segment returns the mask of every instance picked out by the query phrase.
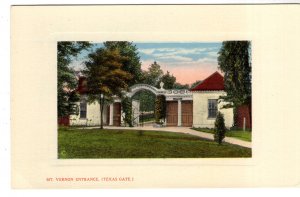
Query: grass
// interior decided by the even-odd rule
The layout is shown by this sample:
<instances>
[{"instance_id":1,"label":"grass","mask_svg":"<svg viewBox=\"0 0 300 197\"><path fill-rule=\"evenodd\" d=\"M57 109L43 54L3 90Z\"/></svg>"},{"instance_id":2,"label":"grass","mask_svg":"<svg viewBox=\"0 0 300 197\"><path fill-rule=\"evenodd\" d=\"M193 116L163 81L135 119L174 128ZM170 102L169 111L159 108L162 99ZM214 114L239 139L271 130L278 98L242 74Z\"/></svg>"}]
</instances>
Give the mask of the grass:
<instances>
[{"instance_id":1,"label":"grass","mask_svg":"<svg viewBox=\"0 0 300 197\"><path fill-rule=\"evenodd\" d=\"M227 133L225 134L227 137L231 137L246 141L251 142L252 140L252 135L251 131L235 130L230 130L225 132ZM212 133L213 135L214 131L213 129L205 128L193 128L194 130L199 131L205 132L208 133Z\"/></svg>"},{"instance_id":2,"label":"grass","mask_svg":"<svg viewBox=\"0 0 300 197\"><path fill-rule=\"evenodd\" d=\"M58 158L62 159L71 158L209 158L232 157L251 157L251 149L225 143L221 145L209 140L186 134L165 132L153 131L129 130L115 130L103 129L105 130L92 129L60 128L58 131Z\"/></svg>"}]
</instances>

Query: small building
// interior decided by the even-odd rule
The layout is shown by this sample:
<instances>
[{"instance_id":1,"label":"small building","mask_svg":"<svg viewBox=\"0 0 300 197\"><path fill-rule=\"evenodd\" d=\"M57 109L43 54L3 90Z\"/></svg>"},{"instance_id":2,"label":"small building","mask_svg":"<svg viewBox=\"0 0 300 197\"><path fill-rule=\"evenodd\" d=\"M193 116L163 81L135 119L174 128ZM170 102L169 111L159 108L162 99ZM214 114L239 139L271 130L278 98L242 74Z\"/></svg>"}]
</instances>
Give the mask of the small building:
<instances>
[{"instance_id":1,"label":"small building","mask_svg":"<svg viewBox=\"0 0 300 197\"><path fill-rule=\"evenodd\" d=\"M224 114L225 126L229 128L233 126L233 108L222 108L226 103L220 100L220 96L226 95L224 88L224 78L219 72L215 72L195 87L189 90L185 89L164 90L163 83L160 89L146 84L137 84L131 87L126 96L132 97L137 92L141 90L147 90L156 95L165 95L166 99L166 115L165 125L168 126L198 127L205 128L213 128L216 116L218 111ZM95 126L100 125L100 107L98 102L88 103L86 94L87 92L85 78L81 77L79 80L79 84L77 91L81 96L80 102L76 103L79 109L78 115L71 115L69 118L69 125ZM103 121L104 125L117 126L121 126L123 121L122 114L121 99L115 98L114 102L108 105L104 106ZM139 114L139 101L133 99L133 114L138 117ZM138 118L135 118L135 125L138 125Z\"/></svg>"},{"instance_id":2,"label":"small building","mask_svg":"<svg viewBox=\"0 0 300 197\"><path fill-rule=\"evenodd\" d=\"M219 72L215 72L191 90L193 93L193 127L213 128L216 116L219 110L224 116L225 122L225 126L229 128L233 126L233 109L229 108L225 109L223 107L226 103L219 99L221 95L222 96L226 95L224 88L224 80L223 76Z\"/></svg>"}]
</instances>

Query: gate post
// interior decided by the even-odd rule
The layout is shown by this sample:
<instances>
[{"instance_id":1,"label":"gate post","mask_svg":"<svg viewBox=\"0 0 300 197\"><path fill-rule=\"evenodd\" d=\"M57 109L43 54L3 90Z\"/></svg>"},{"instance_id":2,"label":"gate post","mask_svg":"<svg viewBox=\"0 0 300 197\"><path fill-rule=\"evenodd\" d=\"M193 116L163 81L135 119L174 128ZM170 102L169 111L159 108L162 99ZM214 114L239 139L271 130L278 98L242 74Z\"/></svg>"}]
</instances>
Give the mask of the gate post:
<instances>
[{"instance_id":1,"label":"gate post","mask_svg":"<svg viewBox=\"0 0 300 197\"><path fill-rule=\"evenodd\" d=\"M113 116L114 110L113 112L114 106L113 108L113 104L114 103L110 104L109 108L110 106L110 112L109 117L110 115L109 120L109 126L113 126Z\"/></svg>"},{"instance_id":2,"label":"gate post","mask_svg":"<svg viewBox=\"0 0 300 197\"><path fill-rule=\"evenodd\" d=\"M132 100L132 109L133 121L133 125L137 124L136 125L138 126L139 124L139 120L140 110L139 112L140 108L140 101L138 100Z\"/></svg>"},{"instance_id":3,"label":"gate post","mask_svg":"<svg viewBox=\"0 0 300 197\"><path fill-rule=\"evenodd\" d=\"M181 99L178 99L178 125L176 126L182 126L182 113L181 115L182 112L181 107L182 109L181 104Z\"/></svg>"}]
</instances>

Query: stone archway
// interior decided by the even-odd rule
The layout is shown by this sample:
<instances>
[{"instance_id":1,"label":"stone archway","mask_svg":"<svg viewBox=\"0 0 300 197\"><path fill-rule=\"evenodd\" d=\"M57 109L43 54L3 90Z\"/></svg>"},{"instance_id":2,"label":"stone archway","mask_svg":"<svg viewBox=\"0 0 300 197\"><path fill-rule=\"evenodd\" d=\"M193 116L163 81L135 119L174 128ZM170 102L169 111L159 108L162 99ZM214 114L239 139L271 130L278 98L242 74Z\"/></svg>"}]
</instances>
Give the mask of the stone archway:
<instances>
[{"instance_id":1,"label":"stone archway","mask_svg":"<svg viewBox=\"0 0 300 197\"><path fill-rule=\"evenodd\" d=\"M153 86L146 84L136 84L129 88L129 90L126 94L126 96L132 99L132 101L133 125L138 126L144 125L144 120L145 116L148 120L150 114L150 117L153 116L154 109L153 107L153 111L148 111L144 112L145 108L144 103L143 105L141 104L145 102L144 100L142 101L139 99L134 98L137 93L141 91L146 91L151 93L151 95L154 95L155 97L162 94L163 88L159 89ZM155 100L154 98L153 102L154 105ZM152 104L147 107L152 106ZM152 121L148 122L148 124ZM142 112L140 111L141 109L142 111Z\"/></svg>"},{"instance_id":2,"label":"stone archway","mask_svg":"<svg viewBox=\"0 0 300 197\"><path fill-rule=\"evenodd\" d=\"M138 92L142 90L147 90L151 92L156 96L160 95L164 95L166 97L167 107L167 111L166 126L192 126L193 118L193 99L192 94L189 90L185 89L169 89L167 90L163 88L164 83L161 83L159 88L146 84L137 84L130 87L128 92L125 93L126 96L131 98ZM113 115L114 114L110 113L110 118L109 125L113 125ZM115 107L112 103L110 106L110 112L113 112ZM121 102L119 98L116 97L114 102ZM133 103L133 106L139 107L139 103ZM134 113L139 114L136 110Z\"/></svg>"},{"instance_id":3,"label":"stone archway","mask_svg":"<svg viewBox=\"0 0 300 197\"><path fill-rule=\"evenodd\" d=\"M156 88L156 87L146 84L137 84L135 85L134 85L129 88L129 92L127 94L128 97L131 97L136 93L141 90L147 90L151 92L157 96L159 93L159 89Z\"/></svg>"}]
</instances>

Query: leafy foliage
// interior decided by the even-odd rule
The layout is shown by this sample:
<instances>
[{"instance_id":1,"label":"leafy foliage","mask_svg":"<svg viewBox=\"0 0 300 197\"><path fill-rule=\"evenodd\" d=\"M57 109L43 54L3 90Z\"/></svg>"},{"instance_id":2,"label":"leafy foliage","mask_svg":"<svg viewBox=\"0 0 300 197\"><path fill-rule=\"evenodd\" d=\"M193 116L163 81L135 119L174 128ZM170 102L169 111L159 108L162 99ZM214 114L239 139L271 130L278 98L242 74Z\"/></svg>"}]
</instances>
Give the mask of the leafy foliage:
<instances>
[{"instance_id":1,"label":"leafy foliage","mask_svg":"<svg viewBox=\"0 0 300 197\"><path fill-rule=\"evenodd\" d=\"M156 123L160 124L161 122L162 119L163 121L166 117L166 97L163 95L159 95L156 97L155 106L155 119Z\"/></svg>"},{"instance_id":2,"label":"leafy foliage","mask_svg":"<svg viewBox=\"0 0 300 197\"><path fill-rule=\"evenodd\" d=\"M142 90L138 92L131 98L140 101L140 111L146 112L153 111L154 111L155 107L155 103L156 95L151 92L146 90Z\"/></svg>"},{"instance_id":3,"label":"leafy foliage","mask_svg":"<svg viewBox=\"0 0 300 197\"><path fill-rule=\"evenodd\" d=\"M214 135L214 140L219 143L220 145L225 137L226 129L225 124L224 117L222 113L218 112L215 122Z\"/></svg>"},{"instance_id":4,"label":"leafy foliage","mask_svg":"<svg viewBox=\"0 0 300 197\"><path fill-rule=\"evenodd\" d=\"M170 74L169 70L165 75L163 71L160 66L155 60L154 63L149 66L148 70L143 72L143 83L147 84L160 88L160 82L163 82L164 84L164 89L189 89L189 85L188 84L184 84L184 85L177 82L176 81L176 77Z\"/></svg>"},{"instance_id":5,"label":"leafy foliage","mask_svg":"<svg viewBox=\"0 0 300 197\"><path fill-rule=\"evenodd\" d=\"M151 64L147 71L143 71L143 79L142 83L148 84L154 86L156 86L163 75L163 72L160 66L157 62L153 62L155 63ZM146 90L144 90L136 93L133 97L135 99L140 101L140 111L154 111L155 107L155 98L156 98L154 94Z\"/></svg>"},{"instance_id":6,"label":"leafy foliage","mask_svg":"<svg viewBox=\"0 0 300 197\"><path fill-rule=\"evenodd\" d=\"M131 73L132 77L127 83L129 87L130 86L131 86L142 81L142 74L140 58L138 54L137 47L132 42L124 41L106 41L108 42L104 42L104 45L107 49L112 50L118 50L120 54L120 56L124 57L124 60L123 60L121 69L129 73Z\"/></svg>"},{"instance_id":7,"label":"leafy foliage","mask_svg":"<svg viewBox=\"0 0 300 197\"><path fill-rule=\"evenodd\" d=\"M90 98L96 95L96 100L100 94L107 96L120 95L123 90L128 88L127 81L131 79L132 75L128 72L122 70L122 63L127 59L122 57L117 49L113 50L101 48L99 48L96 52L89 54L89 60L85 62L85 69L83 72L87 79L87 85Z\"/></svg>"},{"instance_id":8,"label":"leafy foliage","mask_svg":"<svg viewBox=\"0 0 300 197\"><path fill-rule=\"evenodd\" d=\"M126 124L127 124L131 127L133 127L132 120L133 113L132 112L132 101L129 97L125 97L122 99L121 106L122 104L122 109L125 114L124 120Z\"/></svg>"},{"instance_id":9,"label":"leafy foliage","mask_svg":"<svg viewBox=\"0 0 300 197\"><path fill-rule=\"evenodd\" d=\"M149 66L148 70L143 72L143 79L142 83L148 84L154 86L158 88L160 88L160 82L164 82L164 89L189 89L189 84L183 85L179 83L176 83L176 77L174 76L168 71L164 74L163 70L162 70L160 65L159 65L155 60L154 63ZM140 91L134 95L134 99L139 100L140 102L140 110L143 111L153 111L155 108L155 102L153 102L155 99L155 95L148 91Z\"/></svg>"},{"instance_id":10,"label":"leafy foliage","mask_svg":"<svg viewBox=\"0 0 300 197\"><path fill-rule=\"evenodd\" d=\"M226 101L232 102L234 106L239 106L243 104L247 104L251 102L251 59L250 54L251 56L250 41L226 41L222 43L222 47L218 53L219 54L218 61L219 67L222 72L224 72L224 80L225 90L227 94L223 99Z\"/></svg>"},{"instance_id":11,"label":"leafy foliage","mask_svg":"<svg viewBox=\"0 0 300 197\"><path fill-rule=\"evenodd\" d=\"M73 69L68 66L72 62L72 58L76 57L82 50L86 50L92 45L88 42L69 42L65 41L67 42L58 42L57 45L57 101L58 113L58 117L62 117L70 114L71 112L71 106L70 108L72 98L69 101L71 94L72 90L76 88L77 82L75 75L75 73ZM74 102L74 98L73 100L72 102Z\"/></svg>"},{"instance_id":12,"label":"leafy foliage","mask_svg":"<svg viewBox=\"0 0 300 197\"><path fill-rule=\"evenodd\" d=\"M150 68L149 66L148 71L144 71L143 75L145 76L143 76L144 80L143 83L150 84L148 85L156 86L159 81L163 75L163 71L160 66L155 60L154 63L150 65Z\"/></svg>"},{"instance_id":13,"label":"leafy foliage","mask_svg":"<svg viewBox=\"0 0 300 197\"><path fill-rule=\"evenodd\" d=\"M251 79L252 75L251 70L251 43L248 41L227 41L222 43L222 47L218 53L219 54L218 61L219 67L224 74L224 81L226 96L221 97L219 98L223 100L229 102L225 107L234 107L235 111L238 106L240 106L244 104L248 105L250 114L250 125L252 121L251 100L252 96ZM234 113L235 117L234 118L234 127L236 124L236 113Z\"/></svg>"},{"instance_id":14,"label":"leafy foliage","mask_svg":"<svg viewBox=\"0 0 300 197\"><path fill-rule=\"evenodd\" d=\"M160 83L163 82L164 84L163 88L166 89L173 89L176 81L176 77L172 75L171 75L169 71L167 71L167 73L163 75L162 76L159 80L156 85L157 88L160 88Z\"/></svg>"},{"instance_id":15,"label":"leafy foliage","mask_svg":"<svg viewBox=\"0 0 300 197\"><path fill-rule=\"evenodd\" d=\"M185 84L175 83L174 85L174 89L189 89L189 84Z\"/></svg>"},{"instance_id":16,"label":"leafy foliage","mask_svg":"<svg viewBox=\"0 0 300 197\"><path fill-rule=\"evenodd\" d=\"M109 100L112 96L117 95L120 97L122 96L122 91L128 88L127 82L132 78L131 74L123 70L122 71L123 62L128 59L122 56L121 56L118 49L113 49L99 48L93 53L89 54L89 59L85 63L85 69L83 72L87 79L88 96L90 101L98 101L100 105L101 128L103 128L103 109L105 102L105 100Z\"/></svg>"}]
</instances>

